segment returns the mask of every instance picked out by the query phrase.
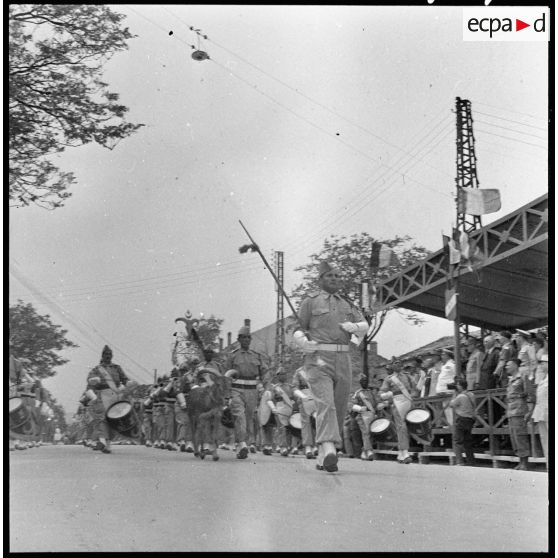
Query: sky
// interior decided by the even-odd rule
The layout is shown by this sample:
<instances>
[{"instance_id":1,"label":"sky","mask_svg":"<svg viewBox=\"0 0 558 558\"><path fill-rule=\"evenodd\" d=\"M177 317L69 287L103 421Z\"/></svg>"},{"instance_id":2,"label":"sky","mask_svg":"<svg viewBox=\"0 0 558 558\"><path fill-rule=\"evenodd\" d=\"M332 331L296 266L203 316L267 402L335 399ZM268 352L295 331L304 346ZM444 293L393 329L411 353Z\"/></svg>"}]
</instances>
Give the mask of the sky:
<instances>
[{"instance_id":1,"label":"sky","mask_svg":"<svg viewBox=\"0 0 558 558\"><path fill-rule=\"evenodd\" d=\"M190 312L224 319L223 332L235 335L246 317L251 319L253 331L271 324L277 315L274 281L256 253L240 254L237 248L250 242L239 223L241 219L270 262L274 250L284 251L285 290L289 292L302 278L294 269L307 263L330 235L345 236L365 232L380 240L406 235L433 252L442 247L441 231L448 233L455 221L455 97L472 101L479 187L500 189L502 210L482 217L485 225L547 192L548 44L536 42L463 42L461 7L421 6L248 6L114 5L112 10L126 15L125 24L136 37L104 66L103 79L129 109L127 119L145 126L111 151L92 145L69 149L53 160L62 170L74 172L77 181L65 206L52 212L35 207L9 209L9 303L28 302L63 328L79 348L62 352L69 362L43 383L71 415L75 411L89 370L97 363L106 342L128 375L142 383L171 370L170 346L176 318ZM388 358L414 349L454 331L451 321L426 316L423 326L411 326L399 312L392 312L377 337L379 353ZM193 61L191 45L208 53L210 60ZM199 42L190 25L209 37Z\"/></svg>"}]
</instances>

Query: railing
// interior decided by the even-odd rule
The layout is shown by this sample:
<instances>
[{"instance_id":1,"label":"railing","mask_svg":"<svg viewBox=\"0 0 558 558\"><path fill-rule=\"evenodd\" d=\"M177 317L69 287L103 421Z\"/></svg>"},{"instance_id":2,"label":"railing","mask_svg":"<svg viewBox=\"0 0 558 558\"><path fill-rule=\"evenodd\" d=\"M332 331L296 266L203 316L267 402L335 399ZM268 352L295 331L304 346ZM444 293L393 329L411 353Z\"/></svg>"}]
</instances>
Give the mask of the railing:
<instances>
[{"instance_id":1,"label":"railing","mask_svg":"<svg viewBox=\"0 0 558 558\"><path fill-rule=\"evenodd\" d=\"M482 440L488 439L488 455L493 457L506 454L513 455L513 451L509 450L510 445L509 440L510 434L506 414L507 405L505 388L474 391L476 416L472 432L477 441L476 446L483 445ZM418 443L422 447L417 448L417 453L430 451L433 447L440 446L440 440L447 439L446 446L451 447L452 428L448 421L445 410L452 396L451 394L442 394L430 397L413 399L413 408L420 408L427 409L431 416L431 432L433 436L433 440L429 446L421 444L417 442L410 436L411 445ZM530 423L529 428L531 447L531 453L533 457L541 457L540 444L536 437L534 427ZM379 444L378 447L396 447L396 442L388 442L383 444ZM505 436L505 442L501 442Z\"/></svg>"}]
</instances>

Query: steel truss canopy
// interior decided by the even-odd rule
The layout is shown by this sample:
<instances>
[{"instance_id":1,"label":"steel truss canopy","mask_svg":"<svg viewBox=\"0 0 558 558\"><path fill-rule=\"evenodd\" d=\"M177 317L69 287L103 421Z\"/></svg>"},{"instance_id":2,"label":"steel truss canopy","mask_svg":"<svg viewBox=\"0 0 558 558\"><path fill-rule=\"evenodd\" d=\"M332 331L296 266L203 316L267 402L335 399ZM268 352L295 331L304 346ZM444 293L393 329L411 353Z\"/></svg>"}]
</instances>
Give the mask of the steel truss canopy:
<instances>
[{"instance_id":1,"label":"steel truss canopy","mask_svg":"<svg viewBox=\"0 0 558 558\"><path fill-rule=\"evenodd\" d=\"M470 238L475 240L482 254L482 261L472 272L466 269L460 270L458 284L458 303L459 319L461 323L492 330L517 328L530 329L548 324L548 193L504 217L471 233ZM377 305L375 311L396 307L400 307L434 316L445 317L445 292L449 276L449 257L443 249L383 281L377 287Z\"/></svg>"}]
</instances>

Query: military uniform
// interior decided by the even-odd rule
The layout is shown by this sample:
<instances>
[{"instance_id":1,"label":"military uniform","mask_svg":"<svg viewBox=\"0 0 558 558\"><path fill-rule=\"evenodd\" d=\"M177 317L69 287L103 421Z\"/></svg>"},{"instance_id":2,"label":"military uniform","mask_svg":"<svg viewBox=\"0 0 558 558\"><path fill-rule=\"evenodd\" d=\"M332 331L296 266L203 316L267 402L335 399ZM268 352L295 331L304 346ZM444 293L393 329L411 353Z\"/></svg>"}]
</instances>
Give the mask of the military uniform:
<instances>
[{"instance_id":1,"label":"military uniform","mask_svg":"<svg viewBox=\"0 0 558 558\"><path fill-rule=\"evenodd\" d=\"M103 451L108 452L109 440L113 436L113 432L110 426L106 420L106 411L112 404L118 400L121 389L129 380L122 369L118 364L101 362L89 372L87 379L88 384L87 387L93 390L97 398L89 404L90 411L94 424L94 438L99 441L104 445Z\"/></svg>"},{"instance_id":2,"label":"military uniform","mask_svg":"<svg viewBox=\"0 0 558 558\"><path fill-rule=\"evenodd\" d=\"M366 452L365 459L371 459L372 448L370 426L375 419L376 407L381 402L372 389L366 388L367 389L359 388L353 395L351 399L356 422L361 432L363 445L363 451ZM355 410L355 406L360 407L360 410Z\"/></svg>"},{"instance_id":3,"label":"military uniform","mask_svg":"<svg viewBox=\"0 0 558 558\"><path fill-rule=\"evenodd\" d=\"M189 417L187 407L181 406L179 393L183 395L187 403L187 396L192 388L193 380L193 374L190 372L185 372L178 381L176 388L177 400L175 406L176 433L175 440L179 447L180 451L194 453L192 438L192 431Z\"/></svg>"},{"instance_id":4,"label":"military uniform","mask_svg":"<svg viewBox=\"0 0 558 558\"><path fill-rule=\"evenodd\" d=\"M303 446L305 446L308 458L314 457L308 455L309 449L315 445L315 418L309 415L304 407L302 400L299 397L299 403L298 408L300 413L301 423L301 441ZM301 391L306 390L311 390L306 375L303 371L303 369L297 369L293 376L292 383L294 390L294 394L297 395L297 390Z\"/></svg>"},{"instance_id":5,"label":"military uniform","mask_svg":"<svg viewBox=\"0 0 558 558\"><path fill-rule=\"evenodd\" d=\"M148 447L152 446L154 441L153 434L153 401L152 396L154 389L152 388L149 392L148 397L143 400L142 405L143 410L142 429L145 441L145 445Z\"/></svg>"},{"instance_id":6,"label":"military uniform","mask_svg":"<svg viewBox=\"0 0 558 558\"><path fill-rule=\"evenodd\" d=\"M399 449L400 453L398 461L407 463L411 462L408 456L409 442L409 436L405 420L406 415L411 408L412 404L412 398L416 393L417 389L415 381L410 375L403 371L396 371L385 378L380 388L380 394L384 394L391 393L393 397L393 403L391 410L394 424L396 429Z\"/></svg>"},{"instance_id":7,"label":"military uniform","mask_svg":"<svg viewBox=\"0 0 558 558\"><path fill-rule=\"evenodd\" d=\"M527 422L525 418L529 411L529 406L535 403L535 389L532 381L527 378L527 375L520 367L517 375L510 377L506 389L507 414L512 446L518 457L526 459L530 454L530 448L529 433L527 427Z\"/></svg>"},{"instance_id":8,"label":"military uniform","mask_svg":"<svg viewBox=\"0 0 558 558\"><path fill-rule=\"evenodd\" d=\"M231 411L235 419L235 442L248 442L251 446L256 444L256 432L255 415L258 405L258 385L262 383L267 368L262 354L250 349L246 350L239 348L228 355L225 365L226 370L234 369L239 373L232 378L231 393Z\"/></svg>"},{"instance_id":9,"label":"military uniform","mask_svg":"<svg viewBox=\"0 0 558 558\"><path fill-rule=\"evenodd\" d=\"M347 298L337 293L331 294L322 290L309 295L303 300L299 312L300 325L304 331L308 332L310 339L318 343L316 352L305 355L304 366L317 409L316 424L316 443L332 442L338 447L342 446L341 432L352 380L352 371L348 346L351 335L339 327L342 322L356 322L365 319Z\"/></svg>"}]
</instances>

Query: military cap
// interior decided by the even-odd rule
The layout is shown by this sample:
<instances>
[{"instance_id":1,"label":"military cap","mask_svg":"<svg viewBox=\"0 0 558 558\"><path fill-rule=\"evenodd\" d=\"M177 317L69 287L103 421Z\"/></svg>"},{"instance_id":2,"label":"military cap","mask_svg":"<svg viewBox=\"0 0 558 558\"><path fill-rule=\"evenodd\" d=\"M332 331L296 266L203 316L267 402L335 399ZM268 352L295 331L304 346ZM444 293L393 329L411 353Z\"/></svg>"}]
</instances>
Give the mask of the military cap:
<instances>
[{"instance_id":1,"label":"military cap","mask_svg":"<svg viewBox=\"0 0 558 558\"><path fill-rule=\"evenodd\" d=\"M321 278L324 274L329 272L335 269L338 269L334 266L333 266L328 262L324 260L320 262L319 267L319 277Z\"/></svg>"},{"instance_id":2,"label":"military cap","mask_svg":"<svg viewBox=\"0 0 558 558\"><path fill-rule=\"evenodd\" d=\"M238 334L238 336L245 335L250 335L250 330L248 326L243 326L239 329Z\"/></svg>"}]
</instances>

